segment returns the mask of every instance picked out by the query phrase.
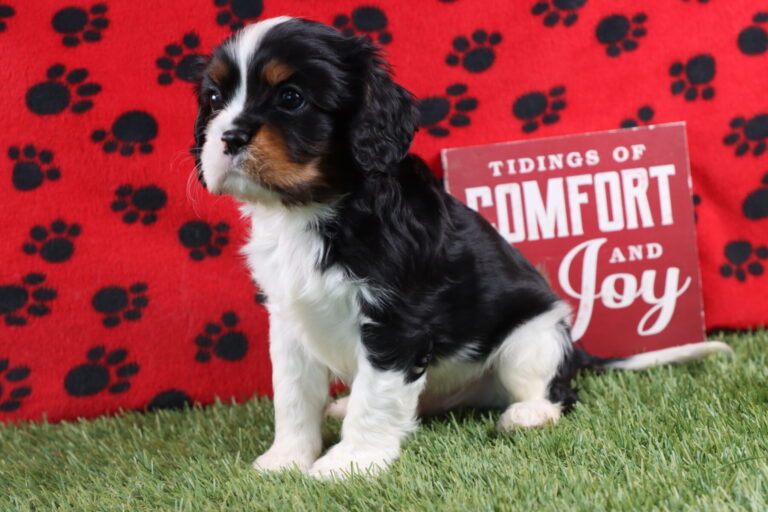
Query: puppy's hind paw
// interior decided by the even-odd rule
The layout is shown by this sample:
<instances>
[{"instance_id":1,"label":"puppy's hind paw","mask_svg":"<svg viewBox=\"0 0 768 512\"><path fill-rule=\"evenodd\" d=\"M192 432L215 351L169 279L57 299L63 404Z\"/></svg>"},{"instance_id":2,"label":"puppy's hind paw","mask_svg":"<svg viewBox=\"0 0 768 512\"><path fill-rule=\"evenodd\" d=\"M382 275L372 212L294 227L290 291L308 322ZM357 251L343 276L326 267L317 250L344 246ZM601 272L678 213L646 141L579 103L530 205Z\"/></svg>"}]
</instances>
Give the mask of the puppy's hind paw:
<instances>
[{"instance_id":1,"label":"puppy's hind paw","mask_svg":"<svg viewBox=\"0 0 768 512\"><path fill-rule=\"evenodd\" d=\"M521 428L526 428L539 427L549 423L553 423L557 421L561 414L561 406L545 400L531 400L512 404L502 415L497 426L497 430L501 432L508 432L517 430Z\"/></svg>"},{"instance_id":2,"label":"puppy's hind paw","mask_svg":"<svg viewBox=\"0 0 768 512\"><path fill-rule=\"evenodd\" d=\"M331 402L328 406L325 411L325 415L328 417L341 420L346 416L349 397L345 396L337 399Z\"/></svg>"}]
</instances>

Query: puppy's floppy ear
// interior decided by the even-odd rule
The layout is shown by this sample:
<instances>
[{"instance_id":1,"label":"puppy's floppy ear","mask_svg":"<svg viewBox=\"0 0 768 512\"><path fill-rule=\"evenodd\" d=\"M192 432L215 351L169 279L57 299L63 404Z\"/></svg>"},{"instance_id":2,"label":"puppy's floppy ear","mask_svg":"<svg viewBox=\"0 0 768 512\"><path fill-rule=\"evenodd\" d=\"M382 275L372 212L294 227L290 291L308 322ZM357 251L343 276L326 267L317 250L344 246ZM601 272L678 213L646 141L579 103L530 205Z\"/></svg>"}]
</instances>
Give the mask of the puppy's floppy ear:
<instances>
[{"instance_id":1,"label":"puppy's floppy ear","mask_svg":"<svg viewBox=\"0 0 768 512\"><path fill-rule=\"evenodd\" d=\"M203 150L203 146L205 143L205 130L207 125L208 115L203 111L203 107L199 107L198 110L194 126L194 145L190 148L190 152L195 158L198 168L200 164L200 158Z\"/></svg>"},{"instance_id":2,"label":"puppy's floppy ear","mask_svg":"<svg viewBox=\"0 0 768 512\"><path fill-rule=\"evenodd\" d=\"M194 126L194 132L195 144L192 149L192 152L195 157L199 157L199 155L202 150L202 146L205 141L205 130L210 112L210 108L205 99L201 97L202 83L205 77L206 70L210 62L211 57L202 55L196 55L191 67L194 79L195 86L195 90L198 100L198 110Z\"/></svg>"},{"instance_id":3,"label":"puppy's floppy ear","mask_svg":"<svg viewBox=\"0 0 768 512\"><path fill-rule=\"evenodd\" d=\"M189 79L194 85L194 91L200 101L200 94L203 87L203 83L206 78L208 68L212 60L212 56L208 55L197 54L189 57L191 60L189 68Z\"/></svg>"},{"instance_id":4,"label":"puppy's floppy ear","mask_svg":"<svg viewBox=\"0 0 768 512\"><path fill-rule=\"evenodd\" d=\"M196 54L189 57L192 59L189 66L190 79L196 86L198 90L205 76L207 68L211 62L212 56L200 54Z\"/></svg>"},{"instance_id":5,"label":"puppy's floppy ear","mask_svg":"<svg viewBox=\"0 0 768 512\"><path fill-rule=\"evenodd\" d=\"M369 43L360 41L366 46L367 61L364 70L364 78L360 108L353 120L350 129L351 152L357 164L366 171L385 172L405 157L407 153L418 125L419 115L415 102L411 94L392 80L387 66L381 58L377 49Z\"/></svg>"}]
</instances>

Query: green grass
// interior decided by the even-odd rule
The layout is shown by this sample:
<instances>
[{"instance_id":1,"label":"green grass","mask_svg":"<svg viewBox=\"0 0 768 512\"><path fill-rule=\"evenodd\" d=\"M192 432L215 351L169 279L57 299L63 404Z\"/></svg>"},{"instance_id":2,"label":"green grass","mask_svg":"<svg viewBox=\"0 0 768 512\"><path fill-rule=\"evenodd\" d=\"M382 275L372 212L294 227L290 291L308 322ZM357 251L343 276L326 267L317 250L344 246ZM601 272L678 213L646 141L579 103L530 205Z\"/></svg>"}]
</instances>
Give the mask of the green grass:
<instances>
[{"instance_id":1,"label":"green grass","mask_svg":"<svg viewBox=\"0 0 768 512\"><path fill-rule=\"evenodd\" d=\"M684 366L659 368L639 373L608 372L581 376L582 402L554 427L500 436L493 431L498 412L468 411L425 420L419 432L406 441L401 458L386 475L374 481L357 478L345 483L320 483L295 472L260 476L250 469L250 462L271 444L272 410L269 401L253 401L245 405L219 404L209 407L147 414L127 413L119 417L72 423L0 427L0 511L35 510L261 511L482 510L560 511L631 510L768 510L768 331L723 336L736 350L738 358L717 357ZM340 423L329 420L324 433L329 444L337 439Z\"/></svg>"}]
</instances>

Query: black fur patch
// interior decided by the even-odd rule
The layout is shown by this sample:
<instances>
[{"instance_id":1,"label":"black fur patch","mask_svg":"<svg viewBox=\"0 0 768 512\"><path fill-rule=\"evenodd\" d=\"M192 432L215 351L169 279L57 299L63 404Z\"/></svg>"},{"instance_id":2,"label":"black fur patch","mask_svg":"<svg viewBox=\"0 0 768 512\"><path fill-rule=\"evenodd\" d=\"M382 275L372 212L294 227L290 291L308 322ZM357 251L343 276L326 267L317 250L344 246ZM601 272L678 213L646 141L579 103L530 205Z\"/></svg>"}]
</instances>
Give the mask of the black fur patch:
<instances>
[{"instance_id":1,"label":"black fur patch","mask_svg":"<svg viewBox=\"0 0 768 512\"><path fill-rule=\"evenodd\" d=\"M601 370L609 363L625 359L620 357L608 358L603 358L590 354L576 347L572 352L568 353L559 366L556 376L550 383L548 397L551 402L561 404L563 413L567 413L571 411L578 400L578 388L572 385L572 381L580 370ZM564 337L571 344L570 326L562 321L559 326Z\"/></svg>"},{"instance_id":2,"label":"black fur patch","mask_svg":"<svg viewBox=\"0 0 768 512\"><path fill-rule=\"evenodd\" d=\"M427 353L433 361L455 354L471 342L475 348L476 358L482 361L516 327L551 308L558 299L543 278L528 261L477 214L444 192L423 161L412 154L383 174L375 174L357 182L355 189L337 204L337 216L320 227L328 248L323 266L340 265L352 276L364 280L374 290L381 290L378 303L361 303L363 313L374 322L364 326L363 340L372 362L377 368L409 371Z\"/></svg>"}]
</instances>

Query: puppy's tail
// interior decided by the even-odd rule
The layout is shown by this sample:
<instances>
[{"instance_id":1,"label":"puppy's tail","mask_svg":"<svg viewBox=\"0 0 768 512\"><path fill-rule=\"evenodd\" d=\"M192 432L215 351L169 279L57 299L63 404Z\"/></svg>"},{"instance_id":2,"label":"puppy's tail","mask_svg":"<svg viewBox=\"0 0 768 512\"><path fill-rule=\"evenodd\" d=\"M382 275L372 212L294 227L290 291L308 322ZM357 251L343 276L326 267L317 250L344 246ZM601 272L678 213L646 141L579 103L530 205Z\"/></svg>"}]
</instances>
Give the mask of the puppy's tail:
<instances>
[{"instance_id":1,"label":"puppy's tail","mask_svg":"<svg viewBox=\"0 0 768 512\"><path fill-rule=\"evenodd\" d=\"M627 357L602 358L588 353L580 349L576 349L572 355L576 367L580 369L606 369L629 370L641 370L657 366L673 363L683 363L701 359L715 353L724 353L733 355L735 351L728 345L718 340L694 343L647 352Z\"/></svg>"}]
</instances>

